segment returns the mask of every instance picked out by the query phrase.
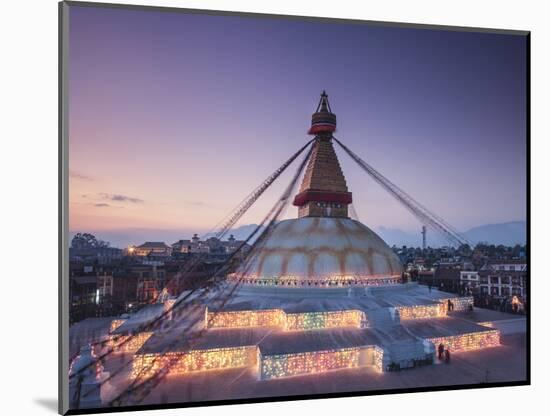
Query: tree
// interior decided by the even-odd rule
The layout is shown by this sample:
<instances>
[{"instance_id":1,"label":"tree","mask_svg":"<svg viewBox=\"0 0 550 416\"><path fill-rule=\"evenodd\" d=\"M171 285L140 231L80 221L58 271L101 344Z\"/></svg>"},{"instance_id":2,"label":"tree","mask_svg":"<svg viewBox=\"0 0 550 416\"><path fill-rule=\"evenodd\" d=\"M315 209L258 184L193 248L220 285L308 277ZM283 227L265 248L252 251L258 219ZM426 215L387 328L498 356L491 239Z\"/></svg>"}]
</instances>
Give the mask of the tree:
<instances>
[{"instance_id":1,"label":"tree","mask_svg":"<svg viewBox=\"0 0 550 416\"><path fill-rule=\"evenodd\" d=\"M71 242L71 247L77 249L102 248L109 247L109 243L102 240L98 240L93 234L87 233L76 233Z\"/></svg>"}]
</instances>

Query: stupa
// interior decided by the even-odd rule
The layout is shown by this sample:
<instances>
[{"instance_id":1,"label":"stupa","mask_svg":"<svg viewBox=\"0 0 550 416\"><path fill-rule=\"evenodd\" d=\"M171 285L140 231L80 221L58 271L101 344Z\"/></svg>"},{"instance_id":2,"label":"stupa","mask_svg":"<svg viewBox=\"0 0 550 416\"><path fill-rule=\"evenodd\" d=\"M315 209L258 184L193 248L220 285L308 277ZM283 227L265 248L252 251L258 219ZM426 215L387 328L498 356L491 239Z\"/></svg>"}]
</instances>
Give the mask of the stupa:
<instances>
[{"instance_id":1,"label":"stupa","mask_svg":"<svg viewBox=\"0 0 550 416\"><path fill-rule=\"evenodd\" d=\"M308 133L314 136L313 148L299 191L294 200L299 216L278 223L246 266L227 277L227 285L238 283L238 288L227 302L221 305L214 295L200 300L199 315L204 318L190 331L199 336L182 337L181 332L174 329L135 333L137 327L169 307L169 301L127 319L112 321L111 332L114 344L133 333L132 340L116 351L133 354L132 377L145 377L165 368L172 375L236 368L248 368L256 374L259 383L271 379L368 366L379 372L429 365L435 361L435 348L441 344L452 351L476 349L499 345L500 330L448 315L448 310L467 310L473 307L473 300L405 281L399 258L378 235L364 224L349 217L347 208L353 200L333 146L333 133L336 129L336 116L331 109L327 94L323 91ZM178 325L184 326L190 316L182 319Z\"/></svg>"}]
</instances>

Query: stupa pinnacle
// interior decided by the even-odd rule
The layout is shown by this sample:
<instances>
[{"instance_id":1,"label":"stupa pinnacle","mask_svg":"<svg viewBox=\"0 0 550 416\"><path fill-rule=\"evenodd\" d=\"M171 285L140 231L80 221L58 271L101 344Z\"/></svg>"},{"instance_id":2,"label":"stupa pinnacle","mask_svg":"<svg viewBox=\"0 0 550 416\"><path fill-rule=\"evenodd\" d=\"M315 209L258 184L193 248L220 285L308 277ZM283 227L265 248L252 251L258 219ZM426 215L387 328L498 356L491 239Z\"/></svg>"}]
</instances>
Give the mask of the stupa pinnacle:
<instances>
[{"instance_id":1,"label":"stupa pinnacle","mask_svg":"<svg viewBox=\"0 0 550 416\"><path fill-rule=\"evenodd\" d=\"M326 92L323 91L316 111L312 116L312 123L309 133L316 136L311 155L299 193L294 200L294 205L299 206L299 217L333 217L348 218L348 206L352 201L352 194L348 190L345 179L332 143L332 134L336 128L336 115L332 113Z\"/></svg>"}]
</instances>

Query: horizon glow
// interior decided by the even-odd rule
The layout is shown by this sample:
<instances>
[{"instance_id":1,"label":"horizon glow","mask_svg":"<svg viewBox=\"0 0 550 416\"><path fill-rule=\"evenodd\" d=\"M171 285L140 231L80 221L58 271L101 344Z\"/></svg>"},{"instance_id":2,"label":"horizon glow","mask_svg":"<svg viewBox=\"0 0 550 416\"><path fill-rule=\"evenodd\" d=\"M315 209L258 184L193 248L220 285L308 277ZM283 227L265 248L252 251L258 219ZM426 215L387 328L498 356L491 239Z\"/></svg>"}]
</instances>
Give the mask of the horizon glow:
<instances>
[{"instance_id":1,"label":"horizon glow","mask_svg":"<svg viewBox=\"0 0 550 416\"><path fill-rule=\"evenodd\" d=\"M70 7L69 66L70 232L91 232L118 245L206 233L308 139L307 130L321 91L325 88L339 123L335 136L412 196L462 231L483 224L526 220L526 42L522 36L382 27L354 24L230 16L219 16L74 6ZM419 232L421 225L335 146L360 220L373 229L381 227ZM239 223L258 223L282 192L296 167L296 161ZM297 208L290 206L285 217L296 217Z\"/></svg>"}]
</instances>

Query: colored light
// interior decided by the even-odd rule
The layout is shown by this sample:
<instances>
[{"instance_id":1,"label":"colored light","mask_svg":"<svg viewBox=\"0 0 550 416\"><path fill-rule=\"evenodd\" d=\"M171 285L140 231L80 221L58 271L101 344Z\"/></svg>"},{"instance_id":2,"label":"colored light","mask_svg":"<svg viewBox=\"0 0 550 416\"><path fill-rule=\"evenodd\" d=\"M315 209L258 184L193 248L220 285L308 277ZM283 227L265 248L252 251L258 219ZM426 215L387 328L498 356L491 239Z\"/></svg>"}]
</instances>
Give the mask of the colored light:
<instances>
[{"instance_id":1,"label":"colored light","mask_svg":"<svg viewBox=\"0 0 550 416\"><path fill-rule=\"evenodd\" d=\"M496 330L489 331L477 332L452 336L442 337L428 338L429 341L433 342L436 349L440 344L452 351L462 351L478 349L500 345L500 331Z\"/></svg>"},{"instance_id":2,"label":"colored light","mask_svg":"<svg viewBox=\"0 0 550 416\"><path fill-rule=\"evenodd\" d=\"M109 332L113 332L114 331L123 324L126 320L122 319L115 319L111 321Z\"/></svg>"},{"instance_id":3,"label":"colored light","mask_svg":"<svg viewBox=\"0 0 550 416\"><path fill-rule=\"evenodd\" d=\"M118 353L133 353L139 350L143 345L153 334L153 332L143 332L133 335L111 335L108 344L109 347L113 349L113 352Z\"/></svg>"},{"instance_id":4,"label":"colored light","mask_svg":"<svg viewBox=\"0 0 550 416\"><path fill-rule=\"evenodd\" d=\"M382 286L400 284L402 279L400 275L369 275L365 276L347 275L338 275L321 278L309 279L297 276L283 276L266 278L261 276L247 275L233 273L228 275L228 280L246 284L251 284L263 286L303 287L326 288L361 286Z\"/></svg>"},{"instance_id":5,"label":"colored light","mask_svg":"<svg viewBox=\"0 0 550 416\"><path fill-rule=\"evenodd\" d=\"M363 324L366 324L366 318L363 312L356 310L348 310L344 311L314 312L291 314L286 315L287 320L286 325L286 330L309 330L333 328L350 327L361 328Z\"/></svg>"},{"instance_id":6,"label":"colored light","mask_svg":"<svg viewBox=\"0 0 550 416\"><path fill-rule=\"evenodd\" d=\"M445 316L447 311L447 306L442 303L431 305L421 305L401 307L397 307L401 321L408 320L417 319L436 318Z\"/></svg>"},{"instance_id":7,"label":"colored light","mask_svg":"<svg viewBox=\"0 0 550 416\"><path fill-rule=\"evenodd\" d=\"M218 312L211 312L207 311L207 315L206 320L208 328L233 328L256 327L282 327L285 325L286 317L284 311L280 309L270 309L272 310L244 311Z\"/></svg>"},{"instance_id":8,"label":"colored light","mask_svg":"<svg viewBox=\"0 0 550 416\"><path fill-rule=\"evenodd\" d=\"M164 368L168 368L171 375L180 375L200 371L204 371L228 368L239 368L254 365L256 362L256 346L244 346L246 347L222 348L206 350L194 350L186 352L170 352L162 354L139 354L135 356L132 365L132 378L153 376L156 372Z\"/></svg>"},{"instance_id":9,"label":"colored light","mask_svg":"<svg viewBox=\"0 0 550 416\"><path fill-rule=\"evenodd\" d=\"M287 314L281 309L272 309L268 310L257 310L221 312L211 312L207 310L206 315L206 324L208 328L233 328L256 327L276 327L286 330L309 330L333 328L346 327L351 327L360 328L366 325L366 318L363 312L356 310L335 311L323 312L311 312Z\"/></svg>"},{"instance_id":10,"label":"colored light","mask_svg":"<svg viewBox=\"0 0 550 416\"><path fill-rule=\"evenodd\" d=\"M360 353L359 348L349 348L345 349L320 351L292 354L274 355L262 357L261 366L261 378L266 379L286 377L304 374L319 373L338 369L359 367L359 359Z\"/></svg>"}]
</instances>

